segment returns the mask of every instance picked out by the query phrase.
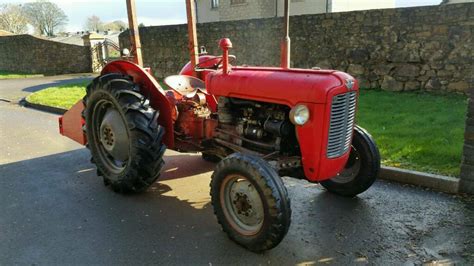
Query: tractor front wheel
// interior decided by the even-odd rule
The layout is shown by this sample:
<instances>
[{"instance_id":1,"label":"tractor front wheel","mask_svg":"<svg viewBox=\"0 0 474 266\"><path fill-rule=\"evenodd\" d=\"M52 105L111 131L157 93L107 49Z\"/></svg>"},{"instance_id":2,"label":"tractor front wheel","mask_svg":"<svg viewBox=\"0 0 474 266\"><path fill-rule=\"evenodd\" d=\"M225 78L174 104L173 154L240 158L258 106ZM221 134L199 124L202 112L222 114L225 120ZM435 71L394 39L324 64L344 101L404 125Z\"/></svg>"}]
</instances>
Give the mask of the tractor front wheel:
<instances>
[{"instance_id":1,"label":"tractor front wheel","mask_svg":"<svg viewBox=\"0 0 474 266\"><path fill-rule=\"evenodd\" d=\"M92 161L96 164L98 174L103 176L105 184L110 185L114 191L123 193L132 192L141 192L145 190L156 181L164 164L163 155L166 148L162 141L164 130L157 122L159 112L150 107L148 101L140 92L139 88L130 77L119 74L109 74L97 78L88 86L86 95L83 101L85 105L84 116L86 123L86 130L88 145L92 155Z\"/></svg>"},{"instance_id":2,"label":"tractor front wheel","mask_svg":"<svg viewBox=\"0 0 474 266\"><path fill-rule=\"evenodd\" d=\"M288 231L291 221L291 215L290 200L283 182L274 169L265 161L259 157L244 155L236 153L227 157L218 164L212 176L211 187L211 196L215 214L220 224L231 240L254 252L260 252L274 248L280 243Z\"/></svg>"},{"instance_id":3,"label":"tractor front wheel","mask_svg":"<svg viewBox=\"0 0 474 266\"><path fill-rule=\"evenodd\" d=\"M380 168L380 155L377 147L371 135L367 131L357 125L354 129L354 133L350 155L344 169L336 176L331 179L319 183L330 192L347 197L353 197L367 190L375 181L378 176Z\"/></svg>"}]
</instances>

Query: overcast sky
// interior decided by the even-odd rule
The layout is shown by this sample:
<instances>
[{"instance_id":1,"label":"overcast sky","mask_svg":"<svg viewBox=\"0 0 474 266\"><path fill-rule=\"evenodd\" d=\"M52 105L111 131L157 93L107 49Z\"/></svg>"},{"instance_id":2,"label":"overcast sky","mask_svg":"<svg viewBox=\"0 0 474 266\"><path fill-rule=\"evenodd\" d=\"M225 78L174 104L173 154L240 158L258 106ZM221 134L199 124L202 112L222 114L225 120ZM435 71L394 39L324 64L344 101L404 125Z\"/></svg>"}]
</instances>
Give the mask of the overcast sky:
<instances>
[{"instance_id":1,"label":"overcast sky","mask_svg":"<svg viewBox=\"0 0 474 266\"><path fill-rule=\"evenodd\" d=\"M92 15L96 15L106 22L116 20L120 20L127 21L126 4L126 0L50 0L60 6L69 18L69 23L66 28L69 31L77 31L82 29L86 18ZM185 23L186 19L185 10L185 0L136 0L138 17L139 23L143 23L148 26L151 25L161 25ZM396 0L398 7L402 7L426 5L438 5L442 0ZM0 0L0 4L7 3L24 3L32 1L30 0Z\"/></svg>"}]
</instances>

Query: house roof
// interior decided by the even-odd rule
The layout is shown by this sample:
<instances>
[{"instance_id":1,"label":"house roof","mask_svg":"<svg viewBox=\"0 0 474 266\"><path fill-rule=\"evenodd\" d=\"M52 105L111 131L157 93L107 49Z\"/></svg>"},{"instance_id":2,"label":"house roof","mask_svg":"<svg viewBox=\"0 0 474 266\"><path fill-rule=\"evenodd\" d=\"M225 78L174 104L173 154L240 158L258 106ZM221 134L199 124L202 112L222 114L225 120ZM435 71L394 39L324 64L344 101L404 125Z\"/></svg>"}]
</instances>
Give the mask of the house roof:
<instances>
[{"instance_id":1,"label":"house roof","mask_svg":"<svg viewBox=\"0 0 474 266\"><path fill-rule=\"evenodd\" d=\"M83 46L84 44L84 42L81 36L76 35L76 36L58 37L50 38L50 40L63 43L70 44L78 45Z\"/></svg>"},{"instance_id":2,"label":"house roof","mask_svg":"<svg viewBox=\"0 0 474 266\"><path fill-rule=\"evenodd\" d=\"M107 39L112 41L116 43L119 43L119 38L120 32L108 32L103 35L95 33L95 32L84 35L79 32L77 34L73 34L68 36L59 36L51 38L49 38L49 40L70 44L79 45L84 46L84 37L90 35L89 38L93 40L100 40Z\"/></svg>"},{"instance_id":3,"label":"house roof","mask_svg":"<svg viewBox=\"0 0 474 266\"><path fill-rule=\"evenodd\" d=\"M10 36L15 34L12 33L4 30L0 30L0 36Z\"/></svg>"},{"instance_id":4,"label":"house roof","mask_svg":"<svg viewBox=\"0 0 474 266\"><path fill-rule=\"evenodd\" d=\"M104 39L104 36L101 35L97 33L93 32L89 34L89 38L90 40L99 39Z\"/></svg>"}]
</instances>

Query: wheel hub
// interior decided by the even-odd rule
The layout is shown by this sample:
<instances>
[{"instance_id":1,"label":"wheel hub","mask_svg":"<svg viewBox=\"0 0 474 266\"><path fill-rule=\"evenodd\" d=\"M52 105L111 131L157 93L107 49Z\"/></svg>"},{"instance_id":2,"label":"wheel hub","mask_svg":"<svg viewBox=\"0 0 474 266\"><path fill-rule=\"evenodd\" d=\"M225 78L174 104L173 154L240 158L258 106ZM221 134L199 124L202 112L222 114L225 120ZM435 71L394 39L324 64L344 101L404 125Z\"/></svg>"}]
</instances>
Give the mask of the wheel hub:
<instances>
[{"instance_id":1,"label":"wheel hub","mask_svg":"<svg viewBox=\"0 0 474 266\"><path fill-rule=\"evenodd\" d=\"M248 180L235 177L232 181L227 182L225 190L228 193L226 203L227 209L233 222L238 228L241 231L245 232L245 234L255 234L261 227L263 223L264 211L263 204L259 194L255 188Z\"/></svg>"},{"instance_id":2,"label":"wheel hub","mask_svg":"<svg viewBox=\"0 0 474 266\"><path fill-rule=\"evenodd\" d=\"M352 146L348 161L345 166L343 170L335 177L332 180L335 182L342 183L346 183L350 182L356 178L360 171L361 165L361 158L359 153L356 148Z\"/></svg>"},{"instance_id":3,"label":"wheel hub","mask_svg":"<svg viewBox=\"0 0 474 266\"><path fill-rule=\"evenodd\" d=\"M116 160L124 161L129 158L129 140L126 126L119 112L115 109L109 108L104 116L99 130L100 134L100 141L105 150Z\"/></svg>"}]
</instances>

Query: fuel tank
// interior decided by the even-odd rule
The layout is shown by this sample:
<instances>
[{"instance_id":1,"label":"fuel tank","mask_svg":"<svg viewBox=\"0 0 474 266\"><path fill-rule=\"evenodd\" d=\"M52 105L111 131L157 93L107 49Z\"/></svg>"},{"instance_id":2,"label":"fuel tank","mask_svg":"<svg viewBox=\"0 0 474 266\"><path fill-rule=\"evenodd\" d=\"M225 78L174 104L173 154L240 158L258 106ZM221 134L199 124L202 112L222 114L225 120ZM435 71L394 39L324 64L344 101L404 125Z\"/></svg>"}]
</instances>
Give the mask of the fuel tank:
<instances>
[{"instance_id":1,"label":"fuel tank","mask_svg":"<svg viewBox=\"0 0 474 266\"><path fill-rule=\"evenodd\" d=\"M295 69L289 69L262 67L232 67L232 70L227 74L220 71L210 73L206 78L206 89L213 95L218 96L233 97L259 101L270 102L293 106L300 102L315 103L326 103L328 92L335 88L344 85L347 79L354 79L346 73L332 70L317 70Z\"/></svg>"}]
</instances>

